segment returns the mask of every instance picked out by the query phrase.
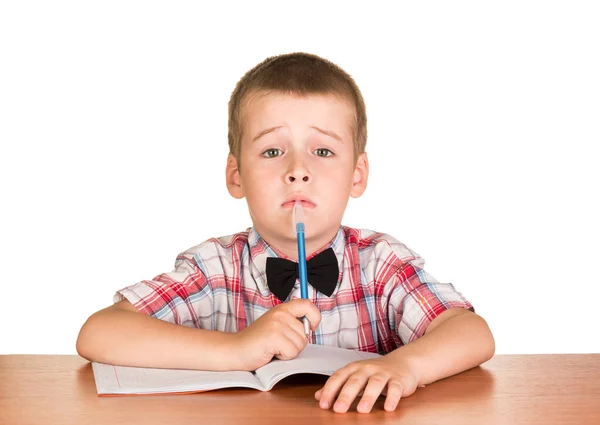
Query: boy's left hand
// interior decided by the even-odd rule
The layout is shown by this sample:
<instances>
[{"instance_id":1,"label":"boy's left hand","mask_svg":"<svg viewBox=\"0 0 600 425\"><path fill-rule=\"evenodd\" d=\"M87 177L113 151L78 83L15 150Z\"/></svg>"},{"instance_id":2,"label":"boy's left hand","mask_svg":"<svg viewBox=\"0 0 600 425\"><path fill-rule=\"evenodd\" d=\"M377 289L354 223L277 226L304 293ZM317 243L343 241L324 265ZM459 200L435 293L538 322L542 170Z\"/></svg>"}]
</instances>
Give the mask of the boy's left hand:
<instances>
[{"instance_id":1,"label":"boy's left hand","mask_svg":"<svg viewBox=\"0 0 600 425\"><path fill-rule=\"evenodd\" d=\"M342 413L347 411L355 399L362 394L362 398L357 406L357 411L363 413L369 413L380 394L386 395L384 408L387 412L395 410L401 397L406 397L414 393L418 384L418 379L407 364L385 356L378 358L353 362L335 372L327 381L323 387L315 393L315 397L319 402L319 406L324 409L329 409L332 405L335 412Z\"/></svg>"}]
</instances>

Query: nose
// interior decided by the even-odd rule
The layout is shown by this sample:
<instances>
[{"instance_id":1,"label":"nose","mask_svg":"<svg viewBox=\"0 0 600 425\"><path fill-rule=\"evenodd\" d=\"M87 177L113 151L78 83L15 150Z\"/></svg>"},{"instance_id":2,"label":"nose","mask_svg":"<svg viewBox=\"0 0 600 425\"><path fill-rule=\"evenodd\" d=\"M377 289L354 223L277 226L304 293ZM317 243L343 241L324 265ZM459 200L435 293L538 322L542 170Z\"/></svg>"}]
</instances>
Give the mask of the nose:
<instances>
[{"instance_id":1,"label":"nose","mask_svg":"<svg viewBox=\"0 0 600 425\"><path fill-rule=\"evenodd\" d=\"M307 183L311 181L312 177L309 171L306 166L303 162L297 159L292 163L288 172L286 173L285 178L286 183L303 182Z\"/></svg>"}]
</instances>

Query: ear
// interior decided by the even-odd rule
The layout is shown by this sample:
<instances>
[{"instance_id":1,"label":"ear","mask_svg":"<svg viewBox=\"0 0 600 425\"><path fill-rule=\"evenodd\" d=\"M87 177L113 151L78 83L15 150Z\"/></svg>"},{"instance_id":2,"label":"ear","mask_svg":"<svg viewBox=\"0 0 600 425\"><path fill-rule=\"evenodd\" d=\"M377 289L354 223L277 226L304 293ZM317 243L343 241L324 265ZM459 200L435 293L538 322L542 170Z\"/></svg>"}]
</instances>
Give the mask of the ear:
<instances>
[{"instance_id":1,"label":"ear","mask_svg":"<svg viewBox=\"0 0 600 425\"><path fill-rule=\"evenodd\" d=\"M242 199L244 196L244 192L242 186L239 167L236 158L230 153L228 156L226 168L226 184L229 192L231 196L237 199Z\"/></svg>"},{"instance_id":2,"label":"ear","mask_svg":"<svg viewBox=\"0 0 600 425\"><path fill-rule=\"evenodd\" d=\"M352 186L350 194L351 197L356 198L360 197L366 189L367 185L369 170L369 166L366 152L362 152L359 156L354 170Z\"/></svg>"}]
</instances>

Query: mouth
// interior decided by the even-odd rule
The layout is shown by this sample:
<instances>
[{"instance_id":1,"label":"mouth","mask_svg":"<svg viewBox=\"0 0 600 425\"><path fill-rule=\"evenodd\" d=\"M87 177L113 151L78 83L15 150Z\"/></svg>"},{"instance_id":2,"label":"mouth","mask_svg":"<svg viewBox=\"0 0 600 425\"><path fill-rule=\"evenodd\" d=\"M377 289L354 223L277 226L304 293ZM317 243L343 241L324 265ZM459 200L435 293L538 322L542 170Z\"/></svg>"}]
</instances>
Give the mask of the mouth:
<instances>
[{"instance_id":1,"label":"mouth","mask_svg":"<svg viewBox=\"0 0 600 425\"><path fill-rule=\"evenodd\" d=\"M317 206L313 202L307 199L303 199L297 198L299 199L295 199L289 200L281 204L281 207L285 209L291 209L294 207L296 200L300 201L302 205L303 208L309 209L313 209Z\"/></svg>"},{"instance_id":2,"label":"mouth","mask_svg":"<svg viewBox=\"0 0 600 425\"><path fill-rule=\"evenodd\" d=\"M301 205L302 203L302 208L305 208L312 209L317 206L316 205L309 201L300 201ZM284 203L280 205L284 208L288 208L290 209L294 208L294 203L295 205L296 201L289 201Z\"/></svg>"}]
</instances>

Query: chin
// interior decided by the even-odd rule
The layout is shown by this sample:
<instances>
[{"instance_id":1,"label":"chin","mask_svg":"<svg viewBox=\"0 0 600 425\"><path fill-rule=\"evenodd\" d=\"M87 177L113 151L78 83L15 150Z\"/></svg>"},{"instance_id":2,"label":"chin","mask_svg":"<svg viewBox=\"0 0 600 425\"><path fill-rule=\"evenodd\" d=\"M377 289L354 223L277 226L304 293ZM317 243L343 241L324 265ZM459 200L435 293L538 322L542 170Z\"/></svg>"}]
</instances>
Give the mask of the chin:
<instances>
[{"instance_id":1,"label":"chin","mask_svg":"<svg viewBox=\"0 0 600 425\"><path fill-rule=\"evenodd\" d=\"M339 224L335 225L331 225L319 226L317 229L313 228L312 231L307 227L305 234L305 238L311 240L317 240L324 237L329 238L333 238L337 232L339 228Z\"/></svg>"}]
</instances>

